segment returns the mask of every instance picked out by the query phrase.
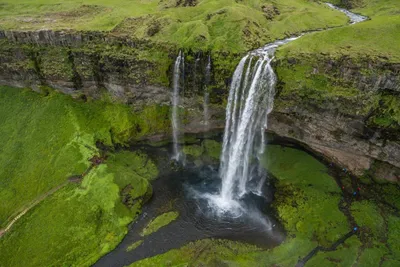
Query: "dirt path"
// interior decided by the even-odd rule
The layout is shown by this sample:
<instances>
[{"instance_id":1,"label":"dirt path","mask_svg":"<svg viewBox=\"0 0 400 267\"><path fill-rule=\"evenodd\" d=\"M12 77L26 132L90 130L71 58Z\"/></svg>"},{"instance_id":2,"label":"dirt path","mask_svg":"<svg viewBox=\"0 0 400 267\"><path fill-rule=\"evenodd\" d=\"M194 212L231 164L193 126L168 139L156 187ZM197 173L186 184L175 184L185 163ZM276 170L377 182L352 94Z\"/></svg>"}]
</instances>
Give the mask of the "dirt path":
<instances>
[{"instance_id":1,"label":"dirt path","mask_svg":"<svg viewBox=\"0 0 400 267\"><path fill-rule=\"evenodd\" d=\"M0 229L0 237L1 237L12 228L13 225L24 215L30 210L41 202L49 196L53 194L68 184L71 181L67 181L62 184L52 189L39 197L35 200L26 208L22 211L13 219L12 219L4 229Z\"/></svg>"},{"instance_id":2,"label":"dirt path","mask_svg":"<svg viewBox=\"0 0 400 267\"><path fill-rule=\"evenodd\" d=\"M82 181L83 177L87 175L93 168L102 162L103 161L98 161L98 157L94 157L91 161L94 160L90 166L82 175L78 175L70 177L68 180L61 184L51 189L51 190L40 196L30 204L15 217L10 221L4 229L0 229L0 238L11 229L14 224L23 216L30 210L36 206L40 203L45 199L53 194L70 183L79 183Z\"/></svg>"}]
</instances>

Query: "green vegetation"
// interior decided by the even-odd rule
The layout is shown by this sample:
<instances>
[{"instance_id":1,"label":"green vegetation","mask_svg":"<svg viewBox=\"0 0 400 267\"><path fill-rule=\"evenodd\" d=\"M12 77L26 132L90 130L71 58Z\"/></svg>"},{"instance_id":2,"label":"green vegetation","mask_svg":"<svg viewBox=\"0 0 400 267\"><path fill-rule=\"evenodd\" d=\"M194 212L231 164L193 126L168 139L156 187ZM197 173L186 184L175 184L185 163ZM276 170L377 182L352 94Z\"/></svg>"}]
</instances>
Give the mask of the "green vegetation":
<instances>
[{"instance_id":1,"label":"green vegetation","mask_svg":"<svg viewBox=\"0 0 400 267\"><path fill-rule=\"evenodd\" d=\"M127 247L126 251L128 252L134 250L138 247L143 243L143 240L141 240L134 242L134 243Z\"/></svg>"},{"instance_id":2,"label":"green vegetation","mask_svg":"<svg viewBox=\"0 0 400 267\"><path fill-rule=\"evenodd\" d=\"M0 266L11 266L63 265L80 266L89 266L119 243L127 232L127 226L139 213L142 205L153 193L149 182L159 174L156 166L144 153L123 151L117 153L107 152L105 156L96 146L97 140L108 146L127 144L132 138L140 138L145 131L153 131L152 124L145 124L147 118L156 118L157 108L151 107L145 108L143 113L134 113L126 106L103 101L85 102L57 93L45 88L47 95L42 95L31 91L7 87L0 87L0 140L2 144L0 156L0 220L2 228L20 212L52 189L63 184L72 176L71 182L46 198L20 218L0 240ZM97 165L87 174L92 159ZM136 131L141 124L143 131ZM84 177L80 184L80 176Z\"/></svg>"},{"instance_id":3,"label":"green vegetation","mask_svg":"<svg viewBox=\"0 0 400 267\"><path fill-rule=\"evenodd\" d=\"M394 44L400 43L400 36L398 33L400 30L400 2L396 0L377 1L373 0L363 0L364 5L352 11L371 17L371 20L346 27L310 34L281 48L276 56L279 58L287 57L288 58L301 56L307 54L323 54L331 57L338 58L344 55L356 59L364 57L377 58L391 62L399 62L400 58L400 50Z\"/></svg>"},{"instance_id":4,"label":"green vegetation","mask_svg":"<svg viewBox=\"0 0 400 267\"><path fill-rule=\"evenodd\" d=\"M214 159L219 160L222 150L222 144L219 142L212 140L204 140L202 144L207 155Z\"/></svg>"},{"instance_id":5,"label":"green vegetation","mask_svg":"<svg viewBox=\"0 0 400 267\"><path fill-rule=\"evenodd\" d=\"M141 266L139 267L156 266L186 266L190 265L199 266L221 266L233 264L236 266L250 266L255 263L254 258L254 253L260 251L260 249L254 246L242 244L242 243L226 240L219 240L207 239L193 242L179 249L170 250L169 252L136 262L130 265L130 267Z\"/></svg>"},{"instance_id":6,"label":"green vegetation","mask_svg":"<svg viewBox=\"0 0 400 267\"><path fill-rule=\"evenodd\" d=\"M103 0L96 0L86 4L76 0L59 3L55 3L48 0L34 1L36 2L22 0L16 1L6 0L1 3L0 20L0 27L4 29L22 30L53 29L68 29L90 31L96 30L109 31L116 35L127 35L138 38L177 44L182 47L209 50L217 50L237 52L254 48L271 41L312 29L321 29L334 26L344 25L347 20L345 15L330 9L325 5L312 1L287 0L277 1L246 0L238 2L233 0L209 0L187 1L165 0L160 1L120 0L115 1Z\"/></svg>"},{"instance_id":7,"label":"green vegetation","mask_svg":"<svg viewBox=\"0 0 400 267\"><path fill-rule=\"evenodd\" d=\"M358 226L360 226L362 230L360 231L366 231L365 235L370 235L374 239L378 239L382 237L385 231L384 226L384 221L381 215L378 207L373 202L369 201L362 201L353 203L351 207L351 211L353 215Z\"/></svg>"},{"instance_id":8,"label":"green vegetation","mask_svg":"<svg viewBox=\"0 0 400 267\"><path fill-rule=\"evenodd\" d=\"M189 155L194 158L198 160L213 160L211 161L219 160L222 148L222 144L221 143L214 140L213 140L206 139L201 142L201 145L185 145L183 148L183 152L187 155Z\"/></svg>"},{"instance_id":9,"label":"green vegetation","mask_svg":"<svg viewBox=\"0 0 400 267\"><path fill-rule=\"evenodd\" d=\"M306 189L311 187L327 193L339 193L340 191L335 181L327 172L327 167L309 154L303 151L293 148L276 145L268 145L262 161L263 166L279 180L279 184L284 185L293 185L301 189Z\"/></svg>"},{"instance_id":10,"label":"green vegetation","mask_svg":"<svg viewBox=\"0 0 400 267\"><path fill-rule=\"evenodd\" d=\"M95 144L99 141L107 145L120 144L125 144L132 138L139 138L146 134L159 131L166 125L162 114L160 115L157 107L144 108L143 113L132 113L127 106L100 101L92 102L85 102L74 100L68 96L53 92L45 96L30 91L7 87L0 87L0 140L2 144L0 156L0 225L4 226L10 219L36 198L65 181L71 176L82 175L90 165L89 159L100 154ZM157 126L157 120L162 120L163 124ZM152 123L147 123L148 118L152 118Z\"/></svg>"},{"instance_id":11,"label":"green vegetation","mask_svg":"<svg viewBox=\"0 0 400 267\"><path fill-rule=\"evenodd\" d=\"M349 227L346 218L338 208L338 204L340 199L339 189L333 178L327 174L327 169L324 165L308 154L303 151L288 147L284 148L277 145L268 145L262 163L270 173L274 175L278 180L276 198L276 208L280 217L285 225L285 229L291 234L299 238L307 240L316 241L323 246L327 246L338 239L349 231Z\"/></svg>"},{"instance_id":12,"label":"green vegetation","mask_svg":"<svg viewBox=\"0 0 400 267\"><path fill-rule=\"evenodd\" d=\"M0 266L35 266L39 265L52 266L90 266L101 256L113 249L120 242L127 232L127 226L136 216L139 211L141 202L146 192L141 192L139 186L136 193L138 203L132 206L124 205L121 200L120 192L127 183L132 184L134 189L137 184L148 179L153 179L156 174L151 163L144 164L150 160L137 152L128 155L129 151L122 154L114 154L111 160L94 168L89 174L85 176L81 184L70 184L50 196L20 219L14 226L12 230L4 235L0 240ZM124 168L126 158L133 160L131 168L134 174L130 175ZM147 173L143 166L150 166Z\"/></svg>"},{"instance_id":13,"label":"green vegetation","mask_svg":"<svg viewBox=\"0 0 400 267\"><path fill-rule=\"evenodd\" d=\"M161 228L167 225L178 218L179 214L178 212L167 212L158 216L148 223L148 224L143 230L141 234L142 236L146 236L151 234L157 231Z\"/></svg>"},{"instance_id":14,"label":"green vegetation","mask_svg":"<svg viewBox=\"0 0 400 267\"><path fill-rule=\"evenodd\" d=\"M329 266L352 266L357 263L357 256L358 250L361 245L361 243L356 236L353 236L347 240L346 240L344 244L339 246L335 251L329 252L320 252L309 261L305 266L310 267ZM375 262L375 267L377 262Z\"/></svg>"}]
</instances>

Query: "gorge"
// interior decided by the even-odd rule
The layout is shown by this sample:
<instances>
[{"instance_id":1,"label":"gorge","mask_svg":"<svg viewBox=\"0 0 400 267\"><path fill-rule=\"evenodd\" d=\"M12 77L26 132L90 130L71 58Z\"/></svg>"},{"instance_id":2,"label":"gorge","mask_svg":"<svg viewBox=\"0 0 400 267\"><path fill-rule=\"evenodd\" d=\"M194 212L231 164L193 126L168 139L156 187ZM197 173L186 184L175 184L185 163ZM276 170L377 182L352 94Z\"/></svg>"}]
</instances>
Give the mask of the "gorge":
<instances>
[{"instance_id":1,"label":"gorge","mask_svg":"<svg viewBox=\"0 0 400 267\"><path fill-rule=\"evenodd\" d=\"M400 160L399 53L393 44L398 43L399 5L395 0L379 3L371 0L353 1L333 1L342 8L316 1L285 0L281 1L132 1L119 0L112 4L98 0L95 4L83 5L74 1L57 4L24 4L5 1L0 19L0 136L3 146L0 150L0 266L89 266L314 266L396 266L399 262L398 232Z\"/></svg>"}]
</instances>

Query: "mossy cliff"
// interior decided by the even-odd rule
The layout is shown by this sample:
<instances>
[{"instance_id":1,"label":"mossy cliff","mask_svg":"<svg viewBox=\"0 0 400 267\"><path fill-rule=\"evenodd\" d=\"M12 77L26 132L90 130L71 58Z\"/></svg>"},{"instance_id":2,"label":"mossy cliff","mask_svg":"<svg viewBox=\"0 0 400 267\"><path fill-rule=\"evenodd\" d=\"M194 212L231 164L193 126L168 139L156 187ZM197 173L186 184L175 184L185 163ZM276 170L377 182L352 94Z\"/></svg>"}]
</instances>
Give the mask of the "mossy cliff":
<instances>
[{"instance_id":1,"label":"mossy cliff","mask_svg":"<svg viewBox=\"0 0 400 267\"><path fill-rule=\"evenodd\" d=\"M399 50L392 45L400 42L396 29L400 26L400 17L394 14L400 10L400 5L395 1L379 2L364 0L362 6L354 11L370 16L371 20L351 26L310 34L280 49L277 54L276 70L279 80L275 107L270 123L270 129L278 134L296 139L306 144L359 175L363 174L366 170L371 170L368 174L384 180L399 181L400 135L400 57ZM391 9L382 9L390 5Z\"/></svg>"},{"instance_id":2,"label":"mossy cliff","mask_svg":"<svg viewBox=\"0 0 400 267\"><path fill-rule=\"evenodd\" d=\"M369 16L369 21L345 27L346 17L341 13L317 2L285 0L279 3L252 1L217 3L210 1L198 1L187 4L169 2L151 3L145 7L137 3L133 18L127 18L119 13L113 27L103 27L96 18L105 11L99 6L85 18L92 23L92 31L78 27L79 23L70 20L70 27L63 26L71 17L59 12L61 7L53 7L46 16L55 16L57 23L45 30L38 26L47 23L38 20L29 8L26 12L33 18L22 18L16 10L18 5L8 4L11 20L0 20L0 24L5 30L0 31L0 83L20 87L28 87L39 91L42 85L46 85L75 97L100 99L106 97L132 106L135 111L161 110L166 121L155 131L146 131L144 124L135 128L143 139L157 134L162 139L169 133L168 120L171 80L174 61L179 50L185 53L184 89L180 109L185 132L197 132L224 127L225 105L232 73L241 57L249 50L276 39L311 30L335 28L309 34L283 47L278 51L275 66L279 81L275 109L269 124L273 132L299 140L358 174L370 169L381 178L394 181L398 180L400 151L399 137L399 69L400 55L394 44L399 42L396 32L400 24L396 11L400 10L398 2L394 0L387 1L383 4L372 0L354 1L334 1L334 3L354 7L354 11ZM206 89L210 94L210 127L204 127L203 116L203 96ZM210 55L212 64L210 84L205 84L205 69ZM67 13L83 9L93 10L94 6L76 7L74 2ZM240 39L235 45L220 45L224 42L231 44ZM157 13L146 17L149 11ZM303 22L294 26L295 20ZM20 21L21 25L10 21Z\"/></svg>"}]
</instances>

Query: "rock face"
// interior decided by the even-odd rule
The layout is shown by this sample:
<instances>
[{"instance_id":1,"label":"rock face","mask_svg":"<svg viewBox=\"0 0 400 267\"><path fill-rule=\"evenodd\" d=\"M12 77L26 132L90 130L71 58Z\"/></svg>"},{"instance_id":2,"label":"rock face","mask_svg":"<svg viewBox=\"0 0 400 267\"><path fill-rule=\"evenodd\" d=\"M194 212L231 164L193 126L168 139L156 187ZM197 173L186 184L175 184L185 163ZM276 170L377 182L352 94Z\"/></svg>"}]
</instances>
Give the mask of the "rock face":
<instances>
[{"instance_id":1,"label":"rock face","mask_svg":"<svg viewBox=\"0 0 400 267\"><path fill-rule=\"evenodd\" d=\"M376 178L396 182L400 181L400 115L397 103L400 103L400 64L392 64L374 61L370 59L359 60L355 63L353 59L345 58L334 60L327 58L320 58L315 60L303 59L283 59L277 66L280 83L280 93L276 100L276 108L271 115L268 128L279 135L295 139L305 144L358 175L363 175L368 169L370 174ZM288 74L287 69L303 71L298 77L281 75Z\"/></svg>"},{"instance_id":2,"label":"rock face","mask_svg":"<svg viewBox=\"0 0 400 267\"><path fill-rule=\"evenodd\" d=\"M305 144L358 175L363 175L367 169L373 177L393 181L400 181L400 64L387 63L383 60L341 58L335 59L320 55L310 57L277 59L276 67L278 78L278 93L275 100L275 107L269 119L269 130L283 136L294 139ZM178 49L168 44L155 44L145 40L136 40L110 33L55 31L44 30L32 32L0 31L0 84L31 88L40 91L47 86L76 97L102 98L106 93L115 100L131 105L136 111L147 105L170 105L170 80L173 65ZM184 51L185 56L184 89L182 96L182 114L185 132L197 133L214 129L223 130L225 121L225 103L229 90L230 78L238 61L242 55L219 52L195 52ZM203 100L204 90L208 90L210 97L209 111L210 119L208 127L204 127L203 116ZM212 59L210 85L205 85L205 70L210 54Z\"/></svg>"}]
</instances>

